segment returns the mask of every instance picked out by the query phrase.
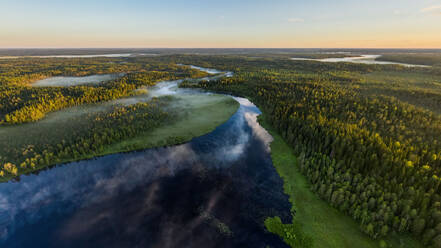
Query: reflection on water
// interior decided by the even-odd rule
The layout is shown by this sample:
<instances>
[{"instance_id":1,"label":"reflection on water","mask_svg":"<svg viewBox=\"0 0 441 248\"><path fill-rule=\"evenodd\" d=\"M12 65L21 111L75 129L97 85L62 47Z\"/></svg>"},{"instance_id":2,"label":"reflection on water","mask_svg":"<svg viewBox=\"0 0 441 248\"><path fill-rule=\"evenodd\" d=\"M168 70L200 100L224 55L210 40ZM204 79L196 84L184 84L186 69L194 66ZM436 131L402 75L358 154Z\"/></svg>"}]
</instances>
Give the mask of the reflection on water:
<instances>
[{"instance_id":1,"label":"reflection on water","mask_svg":"<svg viewBox=\"0 0 441 248\"><path fill-rule=\"evenodd\" d=\"M46 79L36 81L36 82L32 83L32 86L38 87L61 86L66 87L91 84L96 84L102 82L113 80L118 78L124 76L124 72L119 74L109 74L95 75L80 77L67 77L63 76L46 78Z\"/></svg>"},{"instance_id":2,"label":"reflection on water","mask_svg":"<svg viewBox=\"0 0 441 248\"><path fill-rule=\"evenodd\" d=\"M281 180L273 167L269 153L269 144L273 138L255 121L260 111L247 99L235 98L241 105L237 113L227 122L211 133L195 139L184 145L107 156L91 160L67 164L43 171L36 175L23 176L20 181L0 184L0 247L266 247L287 247L280 239L264 230L263 223L265 217L278 215L288 222L290 217L288 197L283 193Z\"/></svg>"},{"instance_id":3,"label":"reflection on water","mask_svg":"<svg viewBox=\"0 0 441 248\"><path fill-rule=\"evenodd\" d=\"M292 60L305 61L309 61L330 62L334 62L332 63L341 62L353 63L370 64L382 64L386 65L389 64L400 65L408 67L428 67L430 66L423 65L419 65L402 63L386 61L375 60L383 55L361 55L357 57L353 57L331 58L320 59L300 58L291 58Z\"/></svg>"}]
</instances>

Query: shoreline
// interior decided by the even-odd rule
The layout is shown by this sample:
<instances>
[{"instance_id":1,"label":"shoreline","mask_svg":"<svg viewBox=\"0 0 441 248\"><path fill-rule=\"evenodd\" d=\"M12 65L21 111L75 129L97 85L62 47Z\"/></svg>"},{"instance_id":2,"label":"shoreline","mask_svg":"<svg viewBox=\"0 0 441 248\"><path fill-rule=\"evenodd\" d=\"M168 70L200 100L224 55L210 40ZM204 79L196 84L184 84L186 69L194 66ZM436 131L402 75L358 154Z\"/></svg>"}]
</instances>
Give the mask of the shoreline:
<instances>
[{"instance_id":1,"label":"shoreline","mask_svg":"<svg viewBox=\"0 0 441 248\"><path fill-rule=\"evenodd\" d=\"M273 136L273 140L270 145L273 164L283 181L285 194L289 196L292 207L291 211L293 219L293 223L282 223L279 217L275 216L268 217L265 221L265 226L267 230L277 235L287 243L293 247L298 247L300 241L307 245L306 247L317 247L321 248L336 247L360 247L369 248L380 247L384 243L388 245L387 247L420 248L424 246L416 240L411 235L405 234L391 234L384 238L376 240L372 239L361 231L359 225L351 218L333 207L323 200L316 194L310 190L310 184L308 180L300 171L297 164L297 159L292 148L288 145L273 127L267 122L264 113L257 118L260 125Z\"/></svg>"},{"instance_id":2,"label":"shoreline","mask_svg":"<svg viewBox=\"0 0 441 248\"><path fill-rule=\"evenodd\" d=\"M236 113L240 105L232 97L216 94L206 95L200 96L210 98L217 97L214 106L207 105L197 106L194 104L187 107L180 107L176 112L182 113L179 117L171 123L167 123L160 127L155 128L135 137L131 137L120 141L116 143L105 146L102 152L93 152L77 158L63 160L33 169L29 168L16 176L6 176L0 178L0 183L6 183L10 181L19 180L20 176L24 176L39 172L53 167L60 166L85 160L89 160L105 156L122 153L126 153L158 148L178 145L186 143L195 138L208 134L227 121ZM223 111L205 111L206 116L205 120L195 123L189 119L195 115L185 116L189 112L195 114L205 107L214 107L214 109L219 109ZM168 132L170 128L175 128L178 126L184 126L196 131L191 132L187 129L183 128L174 133ZM154 135L154 142L144 143L148 141ZM155 134L159 129L160 135ZM136 139L140 136L142 139Z\"/></svg>"}]
</instances>

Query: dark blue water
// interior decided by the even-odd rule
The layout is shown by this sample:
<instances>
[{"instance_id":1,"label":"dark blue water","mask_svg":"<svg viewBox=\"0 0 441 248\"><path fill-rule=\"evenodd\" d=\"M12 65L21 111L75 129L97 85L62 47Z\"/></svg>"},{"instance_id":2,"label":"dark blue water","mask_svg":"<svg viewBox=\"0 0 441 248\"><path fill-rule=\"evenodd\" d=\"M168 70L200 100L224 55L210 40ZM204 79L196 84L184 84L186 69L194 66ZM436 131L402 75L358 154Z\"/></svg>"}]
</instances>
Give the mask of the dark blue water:
<instances>
[{"instance_id":1,"label":"dark blue water","mask_svg":"<svg viewBox=\"0 0 441 248\"><path fill-rule=\"evenodd\" d=\"M211 133L195 139L187 144L165 148L151 149L139 152L111 155L92 160L66 164L43 171L36 175L22 176L20 181L0 184L0 247L205 247L287 247L278 237L266 231L263 225L265 217L277 215L290 222L290 204L287 196L283 194L282 183L272 164L269 152L271 137L255 120L260 111L247 100L238 98L241 106L236 114L227 122Z\"/></svg>"}]
</instances>

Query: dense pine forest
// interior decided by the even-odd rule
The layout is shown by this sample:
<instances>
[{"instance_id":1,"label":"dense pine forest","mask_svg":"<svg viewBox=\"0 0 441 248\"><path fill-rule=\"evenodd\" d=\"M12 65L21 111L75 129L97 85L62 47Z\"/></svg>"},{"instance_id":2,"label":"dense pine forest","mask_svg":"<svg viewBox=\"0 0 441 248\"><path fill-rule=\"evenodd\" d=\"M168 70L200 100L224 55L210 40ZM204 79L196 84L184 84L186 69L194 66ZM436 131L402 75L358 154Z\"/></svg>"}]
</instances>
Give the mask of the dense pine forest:
<instances>
[{"instance_id":1,"label":"dense pine forest","mask_svg":"<svg viewBox=\"0 0 441 248\"><path fill-rule=\"evenodd\" d=\"M323 63L311 61L292 61L289 55L266 54L238 55L165 55L153 57L69 59L47 58L28 58L0 60L0 126L0 135L8 129L25 125L41 125L49 114L69 107L88 106L143 93L158 82L164 80L201 78L208 74L183 65L193 65L233 72L234 76L202 81L187 80L180 87L202 88L210 91L247 97L261 109L264 117L290 147L297 158L297 167L310 183L312 191L329 204L356 221L364 233L375 239L382 239L394 233L411 234L427 246L441 247L441 71L437 56L431 57L430 67L407 67L396 65L370 65L347 63ZM27 140L2 139L0 150L0 181L6 181L19 175L37 170L53 164L85 158L104 150L107 146L172 122L177 117L170 106L171 98L163 97L146 102L109 107L51 131L54 135L44 138L34 134ZM66 87L35 87L31 84L38 80L55 76L81 76L125 73L115 79L97 84ZM425 56L391 55L387 57L400 62L416 63ZM306 58L322 58L328 55L302 54ZM290 240L297 236L290 235L284 239L291 244L300 244ZM300 234L299 225L292 225L294 232ZM305 238L308 248L313 240ZM67 134L64 129L73 130Z\"/></svg>"},{"instance_id":2,"label":"dense pine forest","mask_svg":"<svg viewBox=\"0 0 441 248\"><path fill-rule=\"evenodd\" d=\"M26 58L22 59L0 60L0 125L30 122L42 119L47 113L64 108L89 103L94 103L111 100L135 94L134 90L144 86L153 86L157 81L185 78L203 77L205 73L180 66L160 63L148 58L128 61L103 59L61 59L57 58L43 59ZM110 73L128 73L123 76L110 82L88 86L62 87L32 87L31 83L41 79L56 76L83 76Z\"/></svg>"},{"instance_id":3,"label":"dense pine forest","mask_svg":"<svg viewBox=\"0 0 441 248\"><path fill-rule=\"evenodd\" d=\"M41 59L29 58L5 60L0 60L0 147L0 163L3 167L0 171L0 180L5 181L22 174L38 170L49 165L91 157L91 155L100 153L106 146L137 135L160 125L165 125L174 120L176 116L171 109L167 108L170 100L166 98L156 99L127 106L117 104L97 105L117 99L140 94L146 94L148 87L154 86L158 81L204 77L207 73L184 66L164 63L149 57L128 59L69 59L49 58ZM80 76L123 72L123 76L113 80L96 84L66 87L33 87L32 83L40 79L55 76ZM75 106L84 106L84 111L91 112L78 118L49 125L41 121L51 112ZM98 109L93 112L87 108Z\"/></svg>"},{"instance_id":4,"label":"dense pine forest","mask_svg":"<svg viewBox=\"0 0 441 248\"><path fill-rule=\"evenodd\" d=\"M46 167L55 163L61 163L67 161L71 161L89 157L89 154L98 154L103 151L106 145L113 144L126 138L132 137L136 135L161 125L165 125L173 120L173 115L164 111L164 107L168 105L168 98L152 99L147 103L139 103L127 106L117 106L110 111L91 114L81 120L80 126L73 127L69 126L60 127L59 130L52 130L55 137L47 138L40 137L39 141L32 142L26 141L11 142L11 145L3 145L0 151L4 160L9 161L4 164L0 174L5 179ZM67 128L70 132L61 134Z\"/></svg>"},{"instance_id":5,"label":"dense pine forest","mask_svg":"<svg viewBox=\"0 0 441 248\"><path fill-rule=\"evenodd\" d=\"M370 65L339 63L298 62L282 58L208 57L184 57L176 58L180 63L190 60L195 64L235 71L235 77L197 83L186 82L181 86L196 87L248 97L263 110L264 115L294 150L300 170L310 181L313 191L330 204L357 221L363 231L375 240L393 233L411 233L426 245L441 247L441 120L439 113L441 98L441 68L436 66L428 68L410 68L392 65ZM383 75L395 75L387 78Z\"/></svg>"},{"instance_id":6,"label":"dense pine forest","mask_svg":"<svg viewBox=\"0 0 441 248\"><path fill-rule=\"evenodd\" d=\"M94 1L0 0L0 165L0 248L59 247L229 248L441 248L441 0L375 0L371 1L243 0Z\"/></svg>"}]
</instances>

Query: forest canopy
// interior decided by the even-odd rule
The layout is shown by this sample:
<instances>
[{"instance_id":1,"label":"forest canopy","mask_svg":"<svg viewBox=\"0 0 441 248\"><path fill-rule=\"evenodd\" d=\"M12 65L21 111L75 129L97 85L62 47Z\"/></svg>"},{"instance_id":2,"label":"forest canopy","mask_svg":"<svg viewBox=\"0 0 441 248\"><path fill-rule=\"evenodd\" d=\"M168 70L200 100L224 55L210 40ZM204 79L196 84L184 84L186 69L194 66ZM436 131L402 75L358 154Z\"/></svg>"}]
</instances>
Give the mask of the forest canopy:
<instances>
[{"instance_id":1,"label":"forest canopy","mask_svg":"<svg viewBox=\"0 0 441 248\"><path fill-rule=\"evenodd\" d=\"M373 238L381 238L393 233L411 233L426 245L441 247L441 118L438 111L441 103L441 68L436 66L428 68L410 68L394 65L367 65L344 63L322 63L306 61L290 61L285 58L264 58L200 57L196 58L180 57L181 62L194 59L201 65L235 71L235 76L214 81L207 81L196 84L188 82L182 86L195 87L247 97L257 104L271 124L294 150L298 158L301 172L308 178L314 191L323 199L358 222L362 230ZM395 75L388 78L383 75Z\"/></svg>"}]
</instances>

